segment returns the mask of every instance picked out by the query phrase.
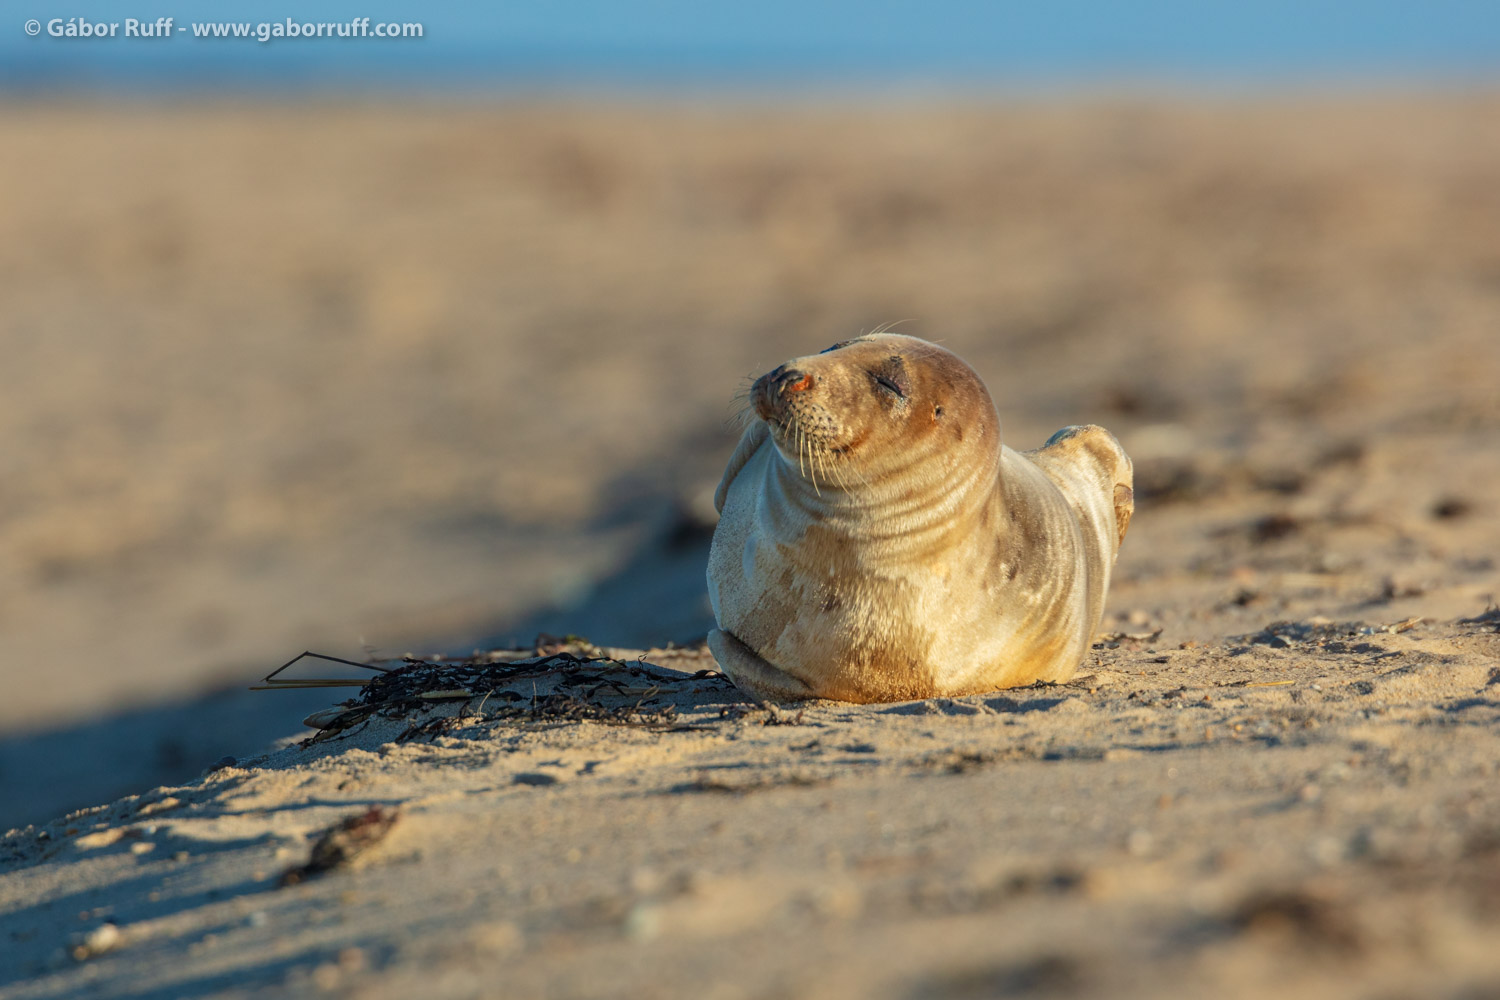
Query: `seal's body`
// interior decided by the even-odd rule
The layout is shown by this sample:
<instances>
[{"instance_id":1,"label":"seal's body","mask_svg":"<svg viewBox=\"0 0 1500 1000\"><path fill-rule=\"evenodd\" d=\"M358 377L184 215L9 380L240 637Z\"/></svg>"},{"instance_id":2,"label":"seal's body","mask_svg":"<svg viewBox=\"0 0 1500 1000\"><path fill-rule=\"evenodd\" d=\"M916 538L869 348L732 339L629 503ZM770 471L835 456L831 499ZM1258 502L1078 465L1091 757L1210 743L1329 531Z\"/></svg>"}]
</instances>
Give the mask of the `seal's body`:
<instances>
[{"instance_id":1,"label":"seal's body","mask_svg":"<svg viewBox=\"0 0 1500 1000\"><path fill-rule=\"evenodd\" d=\"M745 431L715 496L720 515L708 566L708 586L718 627L708 637L717 661L742 689L772 700L820 697L856 702L882 702L981 692L1039 681L1066 681L1085 654L1100 619L1113 563L1133 509L1131 462L1108 431L1092 426L1066 428L1036 451L1019 453L1002 445L996 409L979 377L952 352L917 338L885 334L863 337L787 363L757 380L752 399L758 419Z\"/></svg>"}]
</instances>

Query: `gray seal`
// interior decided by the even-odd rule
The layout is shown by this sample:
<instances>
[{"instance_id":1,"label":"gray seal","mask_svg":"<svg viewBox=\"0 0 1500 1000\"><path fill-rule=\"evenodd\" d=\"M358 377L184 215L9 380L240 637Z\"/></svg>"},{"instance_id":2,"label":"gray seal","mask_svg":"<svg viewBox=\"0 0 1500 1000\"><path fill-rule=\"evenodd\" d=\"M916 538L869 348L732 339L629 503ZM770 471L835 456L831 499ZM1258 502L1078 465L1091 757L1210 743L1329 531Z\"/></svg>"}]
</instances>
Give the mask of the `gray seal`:
<instances>
[{"instance_id":1,"label":"gray seal","mask_svg":"<svg viewBox=\"0 0 1500 1000\"><path fill-rule=\"evenodd\" d=\"M707 638L717 661L740 688L764 700L824 698L853 702L884 702L968 694L1071 677L1088 649L1102 614L1113 565L1133 511L1132 464L1111 433L1097 426L1068 426L1034 451L1018 452L1001 443L999 414L983 382L965 362L944 347L913 337L879 333L842 342L818 354L793 359L757 379L752 390L754 417L729 462L714 499L720 514L706 574L717 626Z\"/></svg>"}]
</instances>

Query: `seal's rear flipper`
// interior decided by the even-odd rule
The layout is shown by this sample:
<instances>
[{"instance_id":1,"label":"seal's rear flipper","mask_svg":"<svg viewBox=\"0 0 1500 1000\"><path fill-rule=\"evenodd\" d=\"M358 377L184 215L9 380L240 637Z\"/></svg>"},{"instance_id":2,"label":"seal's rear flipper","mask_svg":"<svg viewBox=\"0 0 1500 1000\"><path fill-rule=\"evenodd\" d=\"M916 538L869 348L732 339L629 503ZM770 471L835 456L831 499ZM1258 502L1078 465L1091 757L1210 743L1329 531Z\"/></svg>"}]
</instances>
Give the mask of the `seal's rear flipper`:
<instances>
[{"instance_id":1,"label":"seal's rear flipper","mask_svg":"<svg viewBox=\"0 0 1500 1000\"><path fill-rule=\"evenodd\" d=\"M1118 542L1122 543L1134 511L1134 501L1133 488L1131 484L1117 482L1114 489L1114 503L1118 533ZM1130 470L1127 466L1126 475L1130 476Z\"/></svg>"},{"instance_id":2,"label":"seal's rear flipper","mask_svg":"<svg viewBox=\"0 0 1500 1000\"><path fill-rule=\"evenodd\" d=\"M1058 430L1035 454L1055 453L1060 457L1072 458L1081 455L1087 455L1097 462L1106 477L1104 484L1112 501L1117 531L1117 546L1122 543L1134 510L1133 479L1133 463L1110 431L1096 425L1075 425Z\"/></svg>"},{"instance_id":3,"label":"seal's rear flipper","mask_svg":"<svg viewBox=\"0 0 1500 1000\"><path fill-rule=\"evenodd\" d=\"M714 628L708 633L707 641L714 658L737 686L758 701L797 701L815 697L805 683L768 663L730 632Z\"/></svg>"}]
</instances>

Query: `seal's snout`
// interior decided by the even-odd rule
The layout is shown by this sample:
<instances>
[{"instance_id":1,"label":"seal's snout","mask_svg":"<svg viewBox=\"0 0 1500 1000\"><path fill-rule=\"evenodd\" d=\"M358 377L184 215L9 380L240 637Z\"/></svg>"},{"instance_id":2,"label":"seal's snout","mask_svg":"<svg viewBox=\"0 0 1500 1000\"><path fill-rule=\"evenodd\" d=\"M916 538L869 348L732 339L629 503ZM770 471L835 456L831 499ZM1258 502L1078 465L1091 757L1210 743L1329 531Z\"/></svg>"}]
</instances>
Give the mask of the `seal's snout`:
<instances>
[{"instance_id":1,"label":"seal's snout","mask_svg":"<svg viewBox=\"0 0 1500 1000\"><path fill-rule=\"evenodd\" d=\"M812 386L814 382L813 376L797 369L778 369L780 373L776 380L778 391L784 395L804 391Z\"/></svg>"},{"instance_id":2,"label":"seal's snout","mask_svg":"<svg viewBox=\"0 0 1500 1000\"><path fill-rule=\"evenodd\" d=\"M817 380L811 374L783 365L759 378L754 385L752 394L757 413L763 419L770 419L780 413L788 398L813 386Z\"/></svg>"}]
</instances>

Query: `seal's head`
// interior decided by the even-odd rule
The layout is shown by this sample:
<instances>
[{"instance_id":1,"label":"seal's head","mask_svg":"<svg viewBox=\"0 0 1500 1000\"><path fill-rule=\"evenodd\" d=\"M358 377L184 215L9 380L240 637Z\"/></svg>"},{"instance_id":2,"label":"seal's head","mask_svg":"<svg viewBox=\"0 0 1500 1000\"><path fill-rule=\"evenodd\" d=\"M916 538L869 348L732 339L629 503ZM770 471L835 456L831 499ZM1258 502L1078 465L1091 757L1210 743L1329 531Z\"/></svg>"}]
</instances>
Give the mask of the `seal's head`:
<instances>
[{"instance_id":1,"label":"seal's head","mask_svg":"<svg viewBox=\"0 0 1500 1000\"><path fill-rule=\"evenodd\" d=\"M948 464L965 451L962 442L998 453L1000 423L993 403L979 376L950 350L919 338L890 334L874 334L836 343L819 354L793 359L757 379L750 395L756 414L769 425L781 456L804 473L814 486L868 484L920 462L938 459Z\"/></svg>"}]
</instances>

